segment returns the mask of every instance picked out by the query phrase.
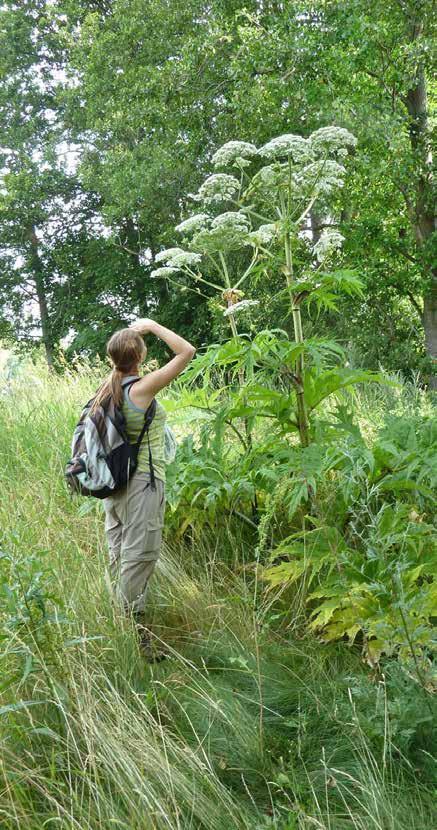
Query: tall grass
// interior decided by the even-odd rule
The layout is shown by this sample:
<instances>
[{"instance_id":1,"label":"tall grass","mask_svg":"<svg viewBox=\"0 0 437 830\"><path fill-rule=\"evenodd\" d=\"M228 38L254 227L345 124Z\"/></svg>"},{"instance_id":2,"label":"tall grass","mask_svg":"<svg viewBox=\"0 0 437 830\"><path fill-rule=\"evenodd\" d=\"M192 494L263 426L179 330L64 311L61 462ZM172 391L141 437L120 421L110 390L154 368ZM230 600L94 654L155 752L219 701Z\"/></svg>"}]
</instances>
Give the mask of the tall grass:
<instances>
[{"instance_id":1,"label":"tall grass","mask_svg":"<svg viewBox=\"0 0 437 830\"><path fill-rule=\"evenodd\" d=\"M112 605L105 575L106 557L101 504L70 499L61 475L78 411L96 385L97 374L85 366L55 378L38 365L7 385L0 394L1 580L0 825L3 830L54 828L148 830L166 828L201 830L322 828L326 830L422 830L437 823L432 800L431 747L427 729L421 730L420 694L395 663L386 665L385 673L373 677L358 655L342 644L328 647L302 634L299 625L285 628L259 590L254 603L253 554L229 524L216 539L201 535L194 545L168 538L147 601L154 634L164 642L172 657L152 668L141 661L132 627ZM365 414L370 419L380 417L373 402Z\"/></svg>"}]
</instances>

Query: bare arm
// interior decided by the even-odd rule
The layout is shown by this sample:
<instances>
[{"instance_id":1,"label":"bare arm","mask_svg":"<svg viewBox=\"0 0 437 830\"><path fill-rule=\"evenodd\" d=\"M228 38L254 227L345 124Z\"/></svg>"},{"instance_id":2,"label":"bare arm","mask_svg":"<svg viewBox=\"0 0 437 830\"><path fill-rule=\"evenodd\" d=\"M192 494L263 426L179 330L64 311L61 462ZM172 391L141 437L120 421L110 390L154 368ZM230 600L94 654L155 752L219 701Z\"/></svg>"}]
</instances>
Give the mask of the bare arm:
<instances>
[{"instance_id":1,"label":"bare arm","mask_svg":"<svg viewBox=\"0 0 437 830\"><path fill-rule=\"evenodd\" d=\"M176 354L169 362L162 367L146 375L132 387L130 394L133 403L145 409L157 392L166 386L183 371L195 354L195 348L186 340L169 329L150 319L141 319L130 326L142 335L153 334L164 341L172 350Z\"/></svg>"}]
</instances>

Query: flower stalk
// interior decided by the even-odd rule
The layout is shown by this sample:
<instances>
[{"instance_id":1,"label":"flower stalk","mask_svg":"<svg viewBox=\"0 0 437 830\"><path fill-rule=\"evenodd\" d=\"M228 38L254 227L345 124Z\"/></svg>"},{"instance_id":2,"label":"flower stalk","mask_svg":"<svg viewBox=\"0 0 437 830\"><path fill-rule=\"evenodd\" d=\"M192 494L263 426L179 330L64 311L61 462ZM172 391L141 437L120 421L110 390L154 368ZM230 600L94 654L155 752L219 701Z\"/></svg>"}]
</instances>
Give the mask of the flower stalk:
<instances>
[{"instance_id":1,"label":"flower stalk","mask_svg":"<svg viewBox=\"0 0 437 830\"><path fill-rule=\"evenodd\" d=\"M292 380L296 394L296 399L297 421L300 441L302 446L307 447L310 442L310 436L308 415L305 397L305 363L302 351L294 362ZM303 344L304 340L300 304L293 291L293 273L292 244L290 231L287 230L285 234L285 253L286 263L285 274L288 288L290 293L290 306L292 314L295 343Z\"/></svg>"}]
</instances>

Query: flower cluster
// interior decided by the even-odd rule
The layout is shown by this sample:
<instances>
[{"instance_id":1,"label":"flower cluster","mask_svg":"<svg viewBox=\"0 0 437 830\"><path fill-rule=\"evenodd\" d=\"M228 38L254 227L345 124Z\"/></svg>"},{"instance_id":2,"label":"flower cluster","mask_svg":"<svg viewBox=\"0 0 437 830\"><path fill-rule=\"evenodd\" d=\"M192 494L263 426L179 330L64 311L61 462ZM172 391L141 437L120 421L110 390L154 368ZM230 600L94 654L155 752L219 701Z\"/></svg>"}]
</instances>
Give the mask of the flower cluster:
<instances>
[{"instance_id":1,"label":"flower cluster","mask_svg":"<svg viewBox=\"0 0 437 830\"><path fill-rule=\"evenodd\" d=\"M168 277L178 272L179 268L169 266L165 266L153 270L151 273L151 277Z\"/></svg>"},{"instance_id":2,"label":"flower cluster","mask_svg":"<svg viewBox=\"0 0 437 830\"><path fill-rule=\"evenodd\" d=\"M218 173L209 176L201 186L198 193L198 199L206 204L230 200L236 194L239 189L239 183L237 179L231 175Z\"/></svg>"},{"instance_id":3,"label":"flower cluster","mask_svg":"<svg viewBox=\"0 0 437 830\"><path fill-rule=\"evenodd\" d=\"M262 168L259 172L258 177L260 182L264 187L271 188L275 187L280 181L283 177L281 166L277 165L268 165Z\"/></svg>"},{"instance_id":4,"label":"flower cluster","mask_svg":"<svg viewBox=\"0 0 437 830\"><path fill-rule=\"evenodd\" d=\"M206 253L211 253L219 251L230 250L239 248L247 244L247 239L249 226L247 217L242 213L238 211L228 211L216 217L211 223L211 228L202 230L192 238L191 246L194 250Z\"/></svg>"},{"instance_id":5,"label":"flower cluster","mask_svg":"<svg viewBox=\"0 0 437 830\"><path fill-rule=\"evenodd\" d=\"M181 233L193 233L198 231L202 229L208 225L210 221L210 217L205 213L200 213L191 216L176 226L175 230Z\"/></svg>"},{"instance_id":6,"label":"flower cluster","mask_svg":"<svg viewBox=\"0 0 437 830\"><path fill-rule=\"evenodd\" d=\"M257 191L263 193L265 198L270 202L272 192L280 188L287 188L290 186L292 196L295 191L300 191L300 183L299 179L300 171L299 167L295 166L290 170L287 162L278 162L261 168L256 178Z\"/></svg>"},{"instance_id":7,"label":"flower cluster","mask_svg":"<svg viewBox=\"0 0 437 830\"><path fill-rule=\"evenodd\" d=\"M271 140L258 151L259 155L271 159L277 159L286 157L290 157L294 163L299 163L311 161L313 157L312 147L309 141L300 136L292 134L285 134Z\"/></svg>"},{"instance_id":8,"label":"flower cluster","mask_svg":"<svg viewBox=\"0 0 437 830\"><path fill-rule=\"evenodd\" d=\"M298 175L298 183L301 187L305 187L324 195L329 195L334 190L343 186L344 182L345 167L330 159L327 160L320 160L306 166Z\"/></svg>"},{"instance_id":9,"label":"flower cluster","mask_svg":"<svg viewBox=\"0 0 437 830\"><path fill-rule=\"evenodd\" d=\"M193 266L199 263L201 259L200 254L183 250L182 248L175 247L159 252L155 257L155 262L164 262L166 267L158 269L152 272L152 276L165 276L187 267Z\"/></svg>"},{"instance_id":10,"label":"flower cluster","mask_svg":"<svg viewBox=\"0 0 437 830\"><path fill-rule=\"evenodd\" d=\"M313 250L318 261L322 262L341 248L344 238L339 232L328 228L322 231L320 238L314 246Z\"/></svg>"},{"instance_id":11,"label":"flower cluster","mask_svg":"<svg viewBox=\"0 0 437 830\"><path fill-rule=\"evenodd\" d=\"M226 316L234 315L252 306L259 305L259 301L246 299L236 303L230 306L223 311L223 316L228 317Z\"/></svg>"},{"instance_id":12,"label":"flower cluster","mask_svg":"<svg viewBox=\"0 0 437 830\"><path fill-rule=\"evenodd\" d=\"M185 251L180 252L182 253L177 254L170 260L169 264L171 267L175 267L181 269L185 267L191 267L197 264L201 261L201 255L197 253Z\"/></svg>"},{"instance_id":13,"label":"flower cluster","mask_svg":"<svg viewBox=\"0 0 437 830\"><path fill-rule=\"evenodd\" d=\"M271 223L261 225L258 229L248 234L248 239L249 243L255 247L259 247L270 243L273 238L277 235L278 230L275 224Z\"/></svg>"},{"instance_id":14,"label":"flower cluster","mask_svg":"<svg viewBox=\"0 0 437 830\"><path fill-rule=\"evenodd\" d=\"M241 162L248 158L251 158L257 154L256 146L248 142L240 141L229 141L216 151L212 158L212 162L215 167L225 167L234 164L237 166L241 166Z\"/></svg>"},{"instance_id":15,"label":"flower cluster","mask_svg":"<svg viewBox=\"0 0 437 830\"><path fill-rule=\"evenodd\" d=\"M358 139L346 129L334 126L329 126L320 129L312 133L309 140L313 149L318 155L330 153L336 153L340 156L347 156L347 148L352 148L356 146Z\"/></svg>"},{"instance_id":16,"label":"flower cluster","mask_svg":"<svg viewBox=\"0 0 437 830\"><path fill-rule=\"evenodd\" d=\"M183 249L178 247L174 247L172 248L166 249L157 253L155 257L155 262L162 262L167 263L171 261L173 257L179 254L184 253Z\"/></svg>"},{"instance_id":17,"label":"flower cluster","mask_svg":"<svg viewBox=\"0 0 437 830\"><path fill-rule=\"evenodd\" d=\"M219 215L212 221L211 226L213 228L219 228L232 229L238 231L248 231L249 223L247 216L243 213L239 211L228 211Z\"/></svg>"}]
</instances>

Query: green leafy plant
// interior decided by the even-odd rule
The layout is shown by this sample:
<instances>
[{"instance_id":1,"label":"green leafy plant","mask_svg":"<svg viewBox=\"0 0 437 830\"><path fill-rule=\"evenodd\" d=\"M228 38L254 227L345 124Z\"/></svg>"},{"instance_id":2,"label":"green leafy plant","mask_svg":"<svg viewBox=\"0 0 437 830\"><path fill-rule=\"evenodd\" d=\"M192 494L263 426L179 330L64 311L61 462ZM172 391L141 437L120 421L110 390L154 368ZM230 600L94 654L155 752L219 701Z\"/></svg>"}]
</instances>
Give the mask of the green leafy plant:
<instances>
[{"instance_id":1,"label":"green leafy plant","mask_svg":"<svg viewBox=\"0 0 437 830\"><path fill-rule=\"evenodd\" d=\"M6 646L0 657L4 669L2 689L16 682L24 684L29 676L41 672L46 674L48 665L60 668L59 655L62 640L60 625L67 621L63 612L60 599L53 591L53 572L41 561L41 553L37 556L27 551L20 555L0 551L0 639Z\"/></svg>"},{"instance_id":2,"label":"green leafy plant","mask_svg":"<svg viewBox=\"0 0 437 830\"><path fill-rule=\"evenodd\" d=\"M356 145L356 140L347 130L333 126L317 130L307 139L297 135L284 135L273 139L258 149L248 142L230 141L217 151L212 160L216 168L232 168L232 173L214 173L207 178L192 198L201 203L204 211L191 216L177 226L176 230L183 235L184 248L176 247L159 252L154 259L160 266L152 272L152 276L174 282L183 290L200 291L200 284L220 295L225 304L223 312L229 321L233 338L238 336L235 316L257 302L243 297L242 287L247 285L250 277L268 279L271 272L283 274L294 331L294 341L286 341L284 332L274 345L272 334L268 344L270 359L276 357L275 373L286 375L289 386L287 405L289 423L293 425L304 448L314 439L311 423L312 413L326 397L349 385L377 378L370 373L352 370L338 362L345 359L339 346L323 339L304 340L301 308L304 303L335 310L337 295L361 294L360 280L354 272L332 266L338 256L343 240L333 219L322 231L318 239L310 238L305 232L308 217L316 204L331 212L335 195L343 185L346 172L343 162ZM248 398L247 384L253 381L253 373L247 363L236 373L242 389L243 408ZM230 360L214 348L205 360L196 363L197 371L210 361ZM262 341L252 347L262 360ZM338 365L327 367L335 354ZM217 206L226 208L216 215ZM246 421L246 435L251 434Z\"/></svg>"},{"instance_id":3,"label":"green leafy plant","mask_svg":"<svg viewBox=\"0 0 437 830\"><path fill-rule=\"evenodd\" d=\"M434 632L430 622L437 612L437 591L433 577L437 563L436 533L432 523L435 486L437 482L435 421L429 420L391 418L370 451L358 434L338 445L328 445L324 461L319 468L319 490L323 476L331 479L331 493L323 503L323 518L307 517L305 530L290 534L272 551L270 565L264 569L264 577L272 587L304 581L310 618L309 627L327 640L347 637L351 643L359 636L363 638L364 653L371 664L376 664L382 655L398 655L404 662L409 661L424 686L433 685L430 658L434 649Z\"/></svg>"}]
</instances>

